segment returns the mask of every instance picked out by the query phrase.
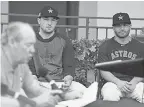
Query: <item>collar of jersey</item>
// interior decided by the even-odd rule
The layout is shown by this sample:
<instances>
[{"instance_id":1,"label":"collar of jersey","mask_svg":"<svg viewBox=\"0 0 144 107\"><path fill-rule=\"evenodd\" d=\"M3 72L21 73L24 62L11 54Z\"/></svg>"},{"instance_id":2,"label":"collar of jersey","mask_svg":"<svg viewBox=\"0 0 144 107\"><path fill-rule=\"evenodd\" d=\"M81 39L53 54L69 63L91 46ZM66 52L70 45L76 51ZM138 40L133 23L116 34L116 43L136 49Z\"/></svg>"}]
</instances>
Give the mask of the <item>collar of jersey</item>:
<instances>
[{"instance_id":1,"label":"collar of jersey","mask_svg":"<svg viewBox=\"0 0 144 107\"><path fill-rule=\"evenodd\" d=\"M131 39L128 43L124 44L121 44L114 39L114 38L113 36L112 40L122 46L124 46L132 42L130 41L133 41L133 38L131 38Z\"/></svg>"},{"instance_id":2,"label":"collar of jersey","mask_svg":"<svg viewBox=\"0 0 144 107\"><path fill-rule=\"evenodd\" d=\"M53 33L55 34L51 37L47 39L43 39L39 34L39 32L36 36L39 41L44 42L51 42L57 35L57 33Z\"/></svg>"}]
</instances>

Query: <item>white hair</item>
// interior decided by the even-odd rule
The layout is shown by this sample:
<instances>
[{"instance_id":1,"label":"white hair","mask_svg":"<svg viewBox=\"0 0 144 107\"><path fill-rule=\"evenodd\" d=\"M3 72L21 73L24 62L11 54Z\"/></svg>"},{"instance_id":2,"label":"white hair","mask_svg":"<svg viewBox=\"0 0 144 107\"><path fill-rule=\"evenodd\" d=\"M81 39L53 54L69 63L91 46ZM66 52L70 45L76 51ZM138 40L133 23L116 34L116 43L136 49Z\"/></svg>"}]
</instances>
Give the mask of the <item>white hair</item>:
<instances>
[{"instance_id":1,"label":"white hair","mask_svg":"<svg viewBox=\"0 0 144 107\"><path fill-rule=\"evenodd\" d=\"M28 30L28 29L32 31L33 33L34 31L31 25L27 23L23 22L13 22L9 23L7 27L2 34L1 39L2 46L3 45L7 45L9 42L10 39L12 42L20 42L21 41L23 36L22 35L23 32L27 32L25 31Z\"/></svg>"}]
</instances>

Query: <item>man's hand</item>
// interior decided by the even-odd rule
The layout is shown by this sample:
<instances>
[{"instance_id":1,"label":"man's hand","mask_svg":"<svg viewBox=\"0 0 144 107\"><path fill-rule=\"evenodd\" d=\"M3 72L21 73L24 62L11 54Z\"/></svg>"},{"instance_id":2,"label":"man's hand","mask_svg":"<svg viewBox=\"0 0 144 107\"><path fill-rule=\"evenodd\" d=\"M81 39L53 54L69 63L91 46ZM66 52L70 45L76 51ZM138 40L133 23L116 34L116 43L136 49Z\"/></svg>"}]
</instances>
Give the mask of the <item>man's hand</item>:
<instances>
[{"instance_id":1,"label":"man's hand","mask_svg":"<svg viewBox=\"0 0 144 107\"><path fill-rule=\"evenodd\" d=\"M37 106L38 107L53 107L60 101L61 101L60 97L56 96L62 94L62 91L60 90L51 90L50 92L50 90L47 92L45 92L39 96L33 99L35 102L36 100Z\"/></svg>"},{"instance_id":2,"label":"man's hand","mask_svg":"<svg viewBox=\"0 0 144 107\"><path fill-rule=\"evenodd\" d=\"M128 89L129 90L128 93L132 93L136 87L136 83L132 82L127 82L126 86Z\"/></svg>"},{"instance_id":3,"label":"man's hand","mask_svg":"<svg viewBox=\"0 0 144 107\"><path fill-rule=\"evenodd\" d=\"M117 86L120 90L121 92L128 93L130 91L128 87L130 87L126 85L128 85L127 81L122 81L121 79L118 83L117 81Z\"/></svg>"},{"instance_id":4,"label":"man's hand","mask_svg":"<svg viewBox=\"0 0 144 107\"><path fill-rule=\"evenodd\" d=\"M143 78L139 77L134 77L131 81L127 83L126 87L129 89L129 93L132 93L136 87L136 85L140 82L144 80Z\"/></svg>"}]
</instances>

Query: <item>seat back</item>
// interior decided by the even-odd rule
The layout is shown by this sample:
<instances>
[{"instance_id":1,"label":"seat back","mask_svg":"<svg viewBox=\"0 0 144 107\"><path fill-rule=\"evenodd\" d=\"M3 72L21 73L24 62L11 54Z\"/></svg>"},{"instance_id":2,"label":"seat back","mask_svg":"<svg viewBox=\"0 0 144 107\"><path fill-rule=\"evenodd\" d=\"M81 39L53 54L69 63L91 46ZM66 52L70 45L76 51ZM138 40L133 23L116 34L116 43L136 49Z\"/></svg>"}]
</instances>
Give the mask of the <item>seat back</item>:
<instances>
[{"instance_id":1,"label":"seat back","mask_svg":"<svg viewBox=\"0 0 144 107\"><path fill-rule=\"evenodd\" d=\"M103 86L106 82L102 77L100 73L100 70L97 70L97 75L96 79L97 77L98 86L98 90L97 97L98 99L102 99L101 90Z\"/></svg>"}]
</instances>

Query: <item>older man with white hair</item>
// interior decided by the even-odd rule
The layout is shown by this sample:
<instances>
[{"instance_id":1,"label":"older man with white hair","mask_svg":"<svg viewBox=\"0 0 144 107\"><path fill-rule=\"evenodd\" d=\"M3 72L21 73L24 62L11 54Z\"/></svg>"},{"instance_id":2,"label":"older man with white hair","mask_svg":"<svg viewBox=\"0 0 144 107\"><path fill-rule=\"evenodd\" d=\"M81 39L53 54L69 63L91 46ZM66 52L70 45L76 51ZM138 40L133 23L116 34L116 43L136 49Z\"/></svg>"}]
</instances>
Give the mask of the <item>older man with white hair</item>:
<instances>
[{"instance_id":1,"label":"older man with white hair","mask_svg":"<svg viewBox=\"0 0 144 107\"><path fill-rule=\"evenodd\" d=\"M8 88L14 92L19 92L20 94L20 90L23 89L28 97L32 99L31 100L35 101L37 105L37 107L46 107L44 106L54 107L60 99L57 94L61 94L63 92L59 90L49 90L45 88L40 86L38 81L35 79L33 77L29 68L27 64L33 55L35 51L34 46L36 39L35 34L33 29L28 23L18 22L12 22L14 23L10 23L7 28L2 34L1 41L1 66L1 84L5 84ZM19 103L14 98L10 98L7 94L3 96L1 95L2 102L2 106L6 107L6 100L8 105L8 106L19 107Z\"/></svg>"}]
</instances>

